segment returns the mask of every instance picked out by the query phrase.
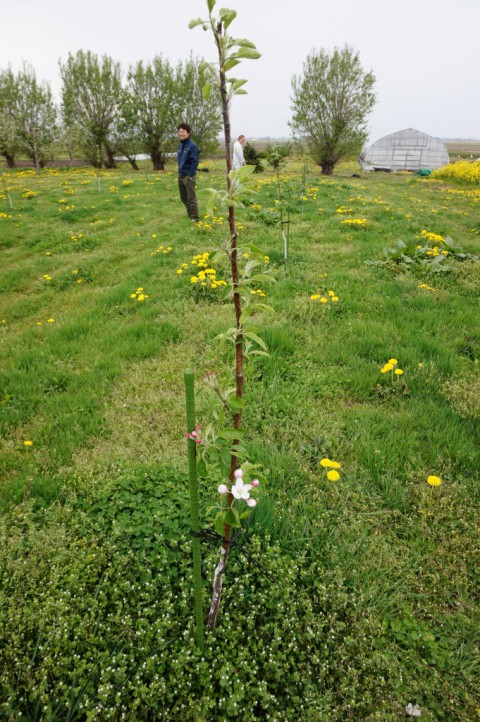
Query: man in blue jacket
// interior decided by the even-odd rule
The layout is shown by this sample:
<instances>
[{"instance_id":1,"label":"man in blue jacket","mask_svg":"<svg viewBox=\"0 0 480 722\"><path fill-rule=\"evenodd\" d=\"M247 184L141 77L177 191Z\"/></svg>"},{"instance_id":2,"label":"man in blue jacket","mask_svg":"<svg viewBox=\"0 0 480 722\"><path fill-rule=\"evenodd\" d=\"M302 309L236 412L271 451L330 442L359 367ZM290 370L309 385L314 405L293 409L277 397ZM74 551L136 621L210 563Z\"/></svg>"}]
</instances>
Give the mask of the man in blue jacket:
<instances>
[{"instance_id":1,"label":"man in blue jacket","mask_svg":"<svg viewBox=\"0 0 480 722\"><path fill-rule=\"evenodd\" d=\"M177 152L178 170L178 182L180 198L186 208L188 216L192 221L199 222L198 205L195 189L196 179L196 172L199 161L199 150L197 146L190 137L191 131L191 126L187 123L181 123L178 127L178 135L180 142Z\"/></svg>"}]
</instances>

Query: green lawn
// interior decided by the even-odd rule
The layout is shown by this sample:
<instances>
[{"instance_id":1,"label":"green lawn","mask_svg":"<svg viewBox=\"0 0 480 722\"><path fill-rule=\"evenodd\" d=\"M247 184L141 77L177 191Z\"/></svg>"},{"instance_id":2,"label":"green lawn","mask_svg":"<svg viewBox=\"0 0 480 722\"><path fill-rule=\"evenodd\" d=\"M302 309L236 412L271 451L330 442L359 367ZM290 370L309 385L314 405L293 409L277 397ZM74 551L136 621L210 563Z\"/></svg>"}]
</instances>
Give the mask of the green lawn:
<instances>
[{"instance_id":1,"label":"green lawn","mask_svg":"<svg viewBox=\"0 0 480 722\"><path fill-rule=\"evenodd\" d=\"M190 283L193 256L210 251L228 235L227 222L204 217L199 228L188 220L178 198L175 172L71 170L5 173L12 205L0 193L0 355L0 505L0 708L6 720L209 720L395 721L404 718L407 704L419 705L424 720L474 720L480 715L479 680L480 262L449 259L437 266L373 266L398 239L422 245L422 230L453 239L467 253L480 256L480 188L403 175L361 174L354 164L340 166L335 176L326 179L313 166L304 185L300 163L291 161L282 175L281 189L288 229L288 262L284 262L276 178L269 171L255 177L253 203L237 212L241 243L257 245L268 258L277 283L263 288L276 314L257 314L256 324L270 354L247 362L243 427L250 461L264 465L268 481L241 542L264 569L232 550L217 631L208 637L203 655L195 649L190 560L188 491L184 431L183 369L193 367L198 377L213 369L231 386L232 347L220 348L215 338L232 324L232 309L219 292ZM210 171L198 175L198 197L204 214L209 187L224 187L221 164L209 163ZM218 549L204 547L205 610ZM217 480L202 481L203 524L209 523L205 508L217 500ZM340 480L329 481L319 461L326 456L341 463ZM198 421L204 428L212 421L209 402L199 396ZM404 374L380 372L391 357ZM440 487L426 483L431 475L441 478Z\"/></svg>"}]
</instances>

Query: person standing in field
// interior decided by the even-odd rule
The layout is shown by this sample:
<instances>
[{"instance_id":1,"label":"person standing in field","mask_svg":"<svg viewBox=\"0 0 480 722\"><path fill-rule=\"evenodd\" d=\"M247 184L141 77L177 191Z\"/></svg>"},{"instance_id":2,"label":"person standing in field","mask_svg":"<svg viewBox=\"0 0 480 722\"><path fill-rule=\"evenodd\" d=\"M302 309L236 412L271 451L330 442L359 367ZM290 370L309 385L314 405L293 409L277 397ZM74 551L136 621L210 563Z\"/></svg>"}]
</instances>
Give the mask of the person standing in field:
<instances>
[{"instance_id":1,"label":"person standing in field","mask_svg":"<svg viewBox=\"0 0 480 722\"><path fill-rule=\"evenodd\" d=\"M233 168L235 171L246 164L244 157L243 150L243 145L246 139L242 133L234 143L233 148Z\"/></svg>"},{"instance_id":2,"label":"person standing in field","mask_svg":"<svg viewBox=\"0 0 480 722\"><path fill-rule=\"evenodd\" d=\"M180 141L177 152L178 172L178 182L180 198L186 208L188 217L195 222L199 221L198 205L195 188L196 184L196 173L199 161L199 150L197 146L190 137L191 133L191 126L187 123L180 123L178 126L178 136Z\"/></svg>"}]
</instances>

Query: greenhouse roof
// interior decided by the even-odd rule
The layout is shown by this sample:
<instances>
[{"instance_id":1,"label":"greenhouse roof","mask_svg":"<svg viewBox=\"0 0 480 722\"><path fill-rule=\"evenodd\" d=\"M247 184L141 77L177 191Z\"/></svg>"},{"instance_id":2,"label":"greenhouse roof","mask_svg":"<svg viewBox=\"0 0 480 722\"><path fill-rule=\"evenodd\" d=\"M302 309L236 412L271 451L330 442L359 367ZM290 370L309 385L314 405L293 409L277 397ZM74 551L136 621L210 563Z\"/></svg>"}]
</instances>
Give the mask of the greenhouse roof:
<instances>
[{"instance_id":1,"label":"greenhouse roof","mask_svg":"<svg viewBox=\"0 0 480 722\"><path fill-rule=\"evenodd\" d=\"M364 170L385 170L394 171L403 170L416 171L422 169L434 169L449 164L449 156L445 145L439 140L420 131L410 128L387 135L375 142L368 148L363 150L359 159Z\"/></svg>"}]
</instances>

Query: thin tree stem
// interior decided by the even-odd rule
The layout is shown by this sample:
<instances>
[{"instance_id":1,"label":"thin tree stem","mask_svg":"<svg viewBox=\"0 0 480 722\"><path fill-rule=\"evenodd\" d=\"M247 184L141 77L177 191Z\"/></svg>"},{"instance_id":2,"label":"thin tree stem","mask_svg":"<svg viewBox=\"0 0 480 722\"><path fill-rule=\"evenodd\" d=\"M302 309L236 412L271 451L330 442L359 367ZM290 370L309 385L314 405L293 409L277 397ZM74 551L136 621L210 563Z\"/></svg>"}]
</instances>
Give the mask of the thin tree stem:
<instances>
[{"instance_id":1,"label":"thin tree stem","mask_svg":"<svg viewBox=\"0 0 480 722\"><path fill-rule=\"evenodd\" d=\"M236 335L235 358L235 378L236 394L238 398L243 398L244 372L243 334L242 333L241 318L242 310L239 289L238 250L237 243L238 236L235 221L235 208L229 205L228 216L230 235L230 258L233 292L233 300L235 312ZM229 112L229 101L226 84L226 77L223 68L224 62L222 46L222 25L218 24L214 34L219 56L220 76L220 89L226 153L227 179L227 187L230 191L231 183L229 176L231 169L231 157L230 153L231 131ZM223 583L223 577L228 560L232 527L226 523L224 527L224 537L220 552L220 559L215 570L213 585L213 595L208 620L208 628L213 630L216 624L221 598ZM230 458L229 480L233 483L235 470L239 467L237 457L232 454ZM241 426L242 410L238 410L233 416L234 429L239 430ZM229 494L227 500L227 505L230 509L234 500L233 494ZM236 439L232 444L236 444L240 441Z\"/></svg>"},{"instance_id":2,"label":"thin tree stem","mask_svg":"<svg viewBox=\"0 0 480 722\"><path fill-rule=\"evenodd\" d=\"M196 622L196 640L198 648L203 649L204 640L203 621L203 587L201 575L201 548L199 536L193 536L192 541L193 573L195 618ZM196 444L193 438L188 438L188 459L191 514L191 529L196 533L200 532L199 511L199 501L196 456ZM184 374L186 397L186 418L187 434L191 434L195 430L196 420L194 385L194 372L190 369L185 369Z\"/></svg>"}]
</instances>

